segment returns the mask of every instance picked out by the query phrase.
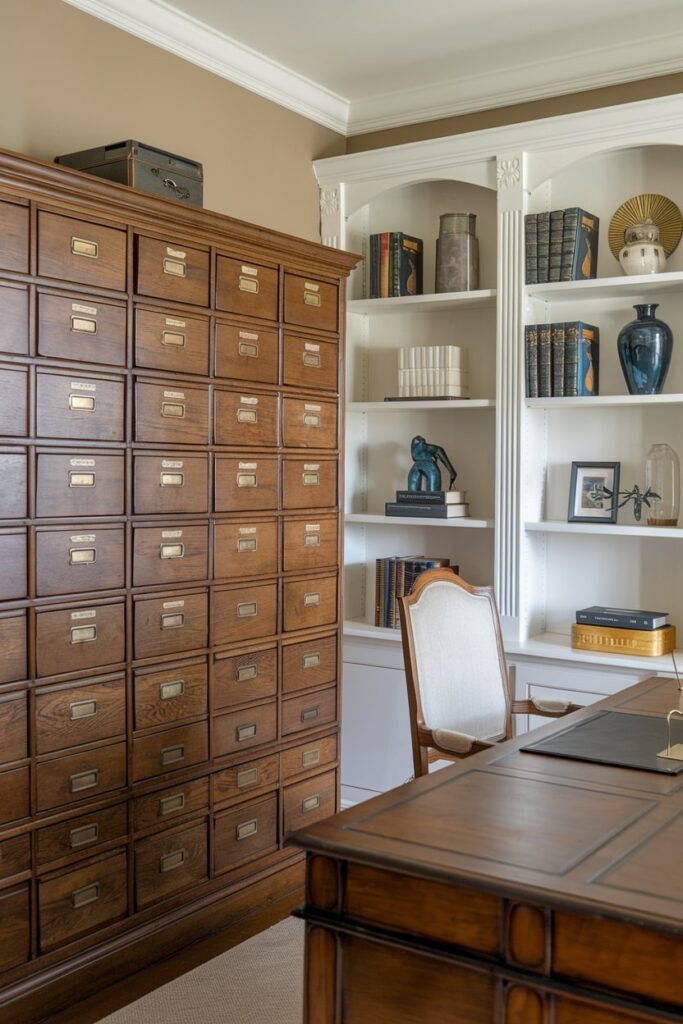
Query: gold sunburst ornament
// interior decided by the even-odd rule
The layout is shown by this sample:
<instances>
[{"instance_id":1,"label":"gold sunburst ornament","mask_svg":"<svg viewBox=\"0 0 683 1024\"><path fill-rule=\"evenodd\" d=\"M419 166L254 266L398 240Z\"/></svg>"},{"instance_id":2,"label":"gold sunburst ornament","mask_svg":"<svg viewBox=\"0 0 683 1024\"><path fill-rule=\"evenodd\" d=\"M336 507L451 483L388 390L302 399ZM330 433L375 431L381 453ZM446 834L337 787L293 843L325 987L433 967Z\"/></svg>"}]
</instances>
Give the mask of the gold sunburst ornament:
<instances>
[{"instance_id":1,"label":"gold sunburst ornament","mask_svg":"<svg viewBox=\"0 0 683 1024\"><path fill-rule=\"evenodd\" d=\"M625 231L630 227L652 221L659 229L660 244L668 257L676 248L683 232L683 220L680 209L673 201L662 195L656 194L640 194L629 199L616 210L610 222L608 236L610 250L617 261L625 241Z\"/></svg>"}]
</instances>

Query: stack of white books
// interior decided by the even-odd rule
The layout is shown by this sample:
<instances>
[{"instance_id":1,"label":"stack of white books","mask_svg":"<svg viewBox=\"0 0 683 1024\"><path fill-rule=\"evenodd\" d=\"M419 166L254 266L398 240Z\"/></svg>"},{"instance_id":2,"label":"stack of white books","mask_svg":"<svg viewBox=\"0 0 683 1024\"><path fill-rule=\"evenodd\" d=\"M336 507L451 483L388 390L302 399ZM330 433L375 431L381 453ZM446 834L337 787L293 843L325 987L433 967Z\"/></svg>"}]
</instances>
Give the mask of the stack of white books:
<instances>
[{"instance_id":1,"label":"stack of white books","mask_svg":"<svg viewBox=\"0 0 683 1024\"><path fill-rule=\"evenodd\" d=\"M427 346L423 345L399 348L398 378L399 398L469 398L468 350L457 346Z\"/></svg>"}]
</instances>

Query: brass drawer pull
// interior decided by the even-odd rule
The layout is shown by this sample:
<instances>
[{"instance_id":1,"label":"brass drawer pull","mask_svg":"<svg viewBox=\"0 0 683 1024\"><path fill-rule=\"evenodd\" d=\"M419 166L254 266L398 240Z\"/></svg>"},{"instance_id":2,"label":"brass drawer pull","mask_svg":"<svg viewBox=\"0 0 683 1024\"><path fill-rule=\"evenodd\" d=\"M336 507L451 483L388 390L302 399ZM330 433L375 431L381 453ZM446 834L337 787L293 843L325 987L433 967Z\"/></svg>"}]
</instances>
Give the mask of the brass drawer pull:
<instances>
[{"instance_id":1,"label":"brass drawer pull","mask_svg":"<svg viewBox=\"0 0 683 1024\"><path fill-rule=\"evenodd\" d=\"M162 472L160 475L160 487L184 487L184 473Z\"/></svg>"},{"instance_id":2,"label":"brass drawer pull","mask_svg":"<svg viewBox=\"0 0 683 1024\"><path fill-rule=\"evenodd\" d=\"M320 716L320 706L313 707L302 710L301 715L301 722L307 722L312 721L316 719Z\"/></svg>"},{"instance_id":3,"label":"brass drawer pull","mask_svg":"<svg viewBox=\"0 0 683 1024\"><path fill-rule=\"evenodd\" d=\"M174 870L180 867L185 863L187 852L185 849L179 849L160 857L160 873L165 873L169 871Z\"/></svg>"},{"instance_id":4,"label":"brass drawer pull","mask_svg":"<svg viewBox=\"0 0 683 1024\"><path fill-rule=\"evenodd\" d=\"M72 794L97 787L99 783L99 768L70 775L69 781L69 789Z\"/></svg>"},{"instance_id":5,"label":"brass drawer pull","mask_svg":"<svg viewBox=\"0 0 683 1024\"><path fill-rule=\"evenodd\" d=\"M253 278L247 277L243 275L239 275L239 282L238 286L240 291L249 292L249 293L258 294L259 290L259 281Z\"/></svg>"},{"instance_id":6,"label":"brass drawer pull","mask_svg":"<svg viewBox=\"0 0 683 1024\"><path fill-rule=\"evenodd\" d=\"M70 704L70 717L72 721L79 720L85 718L97 716L97 700L84 700L82 701L74 702Z\"/></svg>"},{"instance_id":7,"label":"brass drawer pull","mask_svg":"<svg viewBox=\"0 0 683 1024\"><path fill-rule=\"evenodd\" d=\"M238 726L236 730L236 740L239 742L254 738L257 733L257 724L254 723Z\"/></svg>"},{"instance_id":8,"label":"brass drawer pull","mask_svg":"<svg viewBox=\"0 0 683 1024\"><path fill-rule=\"evenodd\" d=\"M308 654L303 656L303 669L307 669L319 667L321 662L321 656L319 652Z\"/></svg>"},{"instance_id":9,"label":"brass drawer pull","mask_svg":"<svg viewBox=\"0 0 683 1024\"><path fill-rule=\"evenodd\" d=\"M236 678L238 682L249 681L257 678L258 672L258 668L256 664L251 664L247 665L243 665L236 668Z\"/></svg>"},{"instance_id":10,"label":"brass drawer pull","mask_svg":"<svg viewBox=\"0 0 683 1024\"><path fill-rule=\"evenodd\" d=\"M320 748L316 748L302 752L302 767L305 768L311 767L320 763L321 755Z\"/></svg>"},{"instance_id":11,"label":"brass drawer pull","mask_svg":"<svg viewBox=\"0 0 683 1024\"><path fill-rule=\"evenodd\" d=\"M320 534L316 533L306 533L304 539L304 547L320 547L321 540L320 539Z\"/></svg>"},{"instance_id":12,"label":"brass drawer pull","mask_svg":"<svg viewBox=\"0 0 683 1024\"><path fill-rule=\"evenodd\" d=\"M69 471L68 478L68 485L70 488L75 487L94 487L96 476L94 472L89 472Z\"/></svg>"},{"instance_id":13,"label":"brass drawer pull","mask_svg":"<svg viewBox=\"0 0 683 1024\"><path fill-rule=\"evenodd\" d=\"M259 348L258 343L239 341L238 351L240 356L251 358L259 358Z\"/></svg>"},{"instance_id":14,"label":"brass drawer pull","mask_svg":"<svg viewBox=\"0 0 683 1024\"><path fill-rule=\"evenodd\" d=\"M69 565L88 564L96 563L96 548L69 548Z\"/></svg>"},{"instance_id":15,"label":"brass drawer pull","mask_svg":"<svg viewBox=\"0 0 683 1024\"><path fill-rule=\"evenodd\" d=\"M241 423L248 423L253 424L258 422L258 410L251 408L250 409L238 408L236 415L237 421Z\"/></svg>"},{"instance_id":16,"label":"brass drawer pull","mask_svg":"<svg viewBox=\"0 0 683 1024\"><path fill-rule=\"evenodd\" d=\"M258 833L258 822L256 818L236 826L236 837L237 841L243 840Z\"/></svg>"},{"instance_id":17,"label":"brass drawer pull","mask_svg":"<svg viewBox=\"0 0 683 1024\"><path fill-rule=\"evenodd\" d=\"M321 802L319 793L306 798L302 802L302 812L304 813L319 808Z\"/></svg>"},{"instance_id":18,"label":"brass drawer pull","mask_svg":"<svg viewBox=\"0 0 683 1024\"><path fill-rule=\"evenodd\" d=\"M69 410L76 411L90 412L95 410L95 397L75 394L69 394Z\"/></svg>"},{"instance_id":19,"label":"brass drawer pull","mask_svg":"<svg viewBox=\"0 0 683 1024\"><path fill-rule=\"evenodd\" d=\"M259 780L259 771L258 767L251 767L238 771L237 776L237 788L240 789L247 788L258 784Z\"/></svg>"},{"instance_id":20,"label":"brass drawer pull","mask_svg":"<svg viewBox=\"0 0 683 1024\"><path fill-rule=\"evenodd\" d=\"M85 626L70 627L70 644L77 644L95 641L97 637L97 625L89 625Z\"/></svg>"},{"instance_id":21,"label":"brass drawer pull","mask_svg":"<svg viewBox=\"0 0 683 1024\"><path fill-rule=\"evenodd\" d=\"M317 307L321 307L321 295L305 291L304 294L304 304L311 306Z\"/></svg>"},{"instance_id":22,"label":"brass drawer pull","mask_svg":"<svg viewBox=\"0 0 683 1024\"><path fill-rule=\"evenodd\" d=\"M165 816L169 814L176 813L184 809L185 805L185 794L183 792L159 799L159 812L161 816Z\"/></svg>"},{"instance_id":23,"label":"brass drawer pull","mask_svg":"<svg viewBox=\"0 0 683 1024\"><path fill-rule=\"evenodd\" d=\"M161 629L179 628L184 626L185 621L185 617L184 613L167 613L161 615Z\"/></svg>"},{"instance_id":24,"label":"brass drawer pull","mask_svg":"<svg viewBox=\"0 0 683 1024\"><path fill-rule=\"evenodd\" d=\"M96 882L77 890L74 890L71 895L72 909L79 909L87 905L96 901L100 895L100 883Z\"/></svg>"},{"instance_id":25,"label":"brass drawer pull","mask_svg":"<svg viewBox=\"0 0 683 1024\"><path fill-rule=\"evenodd\" d=\"M97 333L97 320L95 319L72 315L70 319L70 328L72 332L80 333L95 334Z\"/></svg>"},{"instance_id":26,"label":"brass drawer pull","mask_svg":"<svg viewBox=\"0 0 683 1024\"><path fill-rule=\"evenodd\" d=\"M172 276L183 278L187 277L187 264L179 260L166 257L163 260L163 273Z\"/></svg>"},{"instance_id":27,"label":"brass drawer pull","mask_svg":"<svg viewBox=\"0 0 683 1024\"><path fill-rule=\"evenodd\" d=\"M238 552L252 552L257 550L257 540L256 536L251 538L238 538L237 543L237 548Z\"/></svg>"},{"instance_id":28,"label":"brass drawer pull","mask_svg":"<svg viewBox=\"0 0 683 1024\"><path fill-rule=\"evenodd\" d=\"M238 488L251 487L258 487L257 474L255 473L237 473L237 484Z\"/></svg>"},{"instance_id":29,"label":"brass drawer pull","mask_svg":"<svg viewBox=\"0 0 683 1024\"><path fill-rule=\"evenodd\" d=\"M178 559L184 557L184 543L162 543L160 546L160 559Z\"/></svg>"},{"instance_id":30,"label":"brass drawer pull","mask_svg":"<svg viewBox=\"0 0 683 1024\"><path fill-rule=\"evenodd\" d=\"M321 357L319 353L308 352L304 351L303 354L303 364L308 367L317 368L321 368Z\"/></svg>"},{"instance_id":31,"label":"brass drawer pull","mask_svg":"<svg viewBox=\"0 0 683 1024\"><path fill-rule=\"evenodd\" d=\"M99 259L99 247L98 243L94 241L72 236L71 239L71 254L94 259Z\"/></svg>"},{"instance_id":32,"label":"brass drawer pull","mask_svg":"<svg viewBox=\"0 0 683 1024\"><path fill-rule=\"evenodd\" d=\"M169 682L161 683L159 688L161 700L167 700L176 698L183 695L185 690L185 684L184 680L175 680Z\"/></svg>"},{"instance_id":33,"label":"brass drawer pull","mask_svg":"<svg viewBox=\"0 0 683 1024\"><path fill-rule=\"evenodd\" d=\"M186 338L185 334L179 332L163 331L162 334L162 345L184 348L186 343Z\"/></svg>"},{"instance_id":34,"label":"brass drawer pull","mask_svg":"<svg viewBox=\"0 0 683 1024\"><path fill-rule=\"evenodd\" d=\"M254 602L245 602L237 604L237 613L238 617L255 617L258 613L258 604L255 600Z\"/></svg>"},{"instance_id":35,"label":"brass drawer pull","mask_svg":"<svg viewBox=\"0 0 683 1024\"><path fill-rule=\"evenodd\" d=\"M185 418L185 404L178 402L175 403L163 401L161 405L161 416L167 418Z\"/></svg>"},{"instance_id":36,"label":"brass drawer pull","mask_svg":"<svg viewBox=\"0 0 683 1024\"><path fill-rule=\"evenodd\" d=\"M99 824L93 823L72 829L69 834L70 848L76 849L94 842L99 838Z\"/></svg>"},{"instance_id":37,"label":"brass drawer pull","mask_svg":"<svg viewBox=\"0 0 683 1024\"><path fill-rule=\"evenodd\" d=\"M320 486L320 476L319 472L305 472L302 474L303 484L305 486Z\"/></svg>"},{"instance_id":38,"label":"brass drawer pull","mask_svg":"<svg viewBox=\"0 0 683 1024\"><path fill-rule=\"evenodd\" d=\"M319 592L310 592L305 594L304 595L304 606L307 607L315 606L319 606L321 602L321 596Z\"/></svg>"},{"instance_id":39,"label":"brass drawer pull","mask_svg":"<svg viewBox=\"0 0 683 1024\"><path fill-rule=\"evenodd\" d=\"M321 428L321 414L318 412L312 412L308 411L303 413L303 423L306 428Z\"/></svg>"},{"instance_id":40,"label":"brass drawer pull","mask_svg":"<svg viewBox=\"0 0 683 1024\"><path fill-rule=\"evenodd\" d=\"M164 748L160 751L160 764L163 766L167 766L181 761L185 759L185 744Z\"/></svg>"}]
</instances>

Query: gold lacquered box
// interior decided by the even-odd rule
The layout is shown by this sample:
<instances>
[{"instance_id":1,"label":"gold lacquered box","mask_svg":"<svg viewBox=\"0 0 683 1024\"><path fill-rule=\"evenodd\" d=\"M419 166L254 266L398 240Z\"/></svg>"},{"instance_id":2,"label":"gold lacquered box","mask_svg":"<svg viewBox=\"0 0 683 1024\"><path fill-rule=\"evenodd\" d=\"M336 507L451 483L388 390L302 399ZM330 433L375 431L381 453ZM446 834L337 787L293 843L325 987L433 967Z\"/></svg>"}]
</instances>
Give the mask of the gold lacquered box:
<instances>
[{"instance_id":1,"label":"gold lacquered box","mask_svg":"<svg viewBox=\"0 0 683 1024\"><path fill-rule=\"evenodd\" d=\"M674 626L669 625L653 630L642 630L580 624L572 624L571 647L580 650L609 652L653 657L667 654L675 649L676 631Z\"/></svg>"}]
</instances>

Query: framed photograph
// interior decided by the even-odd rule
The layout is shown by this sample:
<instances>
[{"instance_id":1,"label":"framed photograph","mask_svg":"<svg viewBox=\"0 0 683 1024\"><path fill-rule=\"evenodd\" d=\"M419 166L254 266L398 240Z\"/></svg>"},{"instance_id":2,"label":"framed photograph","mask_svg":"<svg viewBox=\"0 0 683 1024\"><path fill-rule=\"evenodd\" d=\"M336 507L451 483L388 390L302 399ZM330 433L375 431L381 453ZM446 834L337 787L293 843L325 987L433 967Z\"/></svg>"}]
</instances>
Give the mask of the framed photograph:
<instances>
[{"instance_id":1,"label":"framed photograph","mask_svg":"<svg viewBox=\"0 0 683 1024\"><path fill-rule=\"evenodd\" d=\"M620 463L582 462L573 462L571 470L568 517L568 522L584 522L588 523L601 522L614 524L617 520L617 513L620 467Z\"/></svg>"}]
</instances>

